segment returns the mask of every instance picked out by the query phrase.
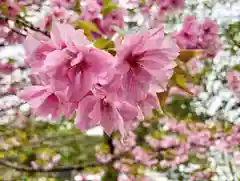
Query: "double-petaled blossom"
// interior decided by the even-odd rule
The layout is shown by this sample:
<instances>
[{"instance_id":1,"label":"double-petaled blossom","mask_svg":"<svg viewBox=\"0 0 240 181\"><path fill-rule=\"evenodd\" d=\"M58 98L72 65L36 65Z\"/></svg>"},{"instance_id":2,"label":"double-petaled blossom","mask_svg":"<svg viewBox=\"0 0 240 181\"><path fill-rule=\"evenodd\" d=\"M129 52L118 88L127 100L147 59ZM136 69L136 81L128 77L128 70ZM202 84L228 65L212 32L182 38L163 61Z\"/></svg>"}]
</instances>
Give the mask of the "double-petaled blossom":
<instances>
[{"instance_id":1,"label":"double-petaled blossom","mask_svg":"<svg viewBox=\"0 0 240 181\"><path fill-rule=\"evenodd\" d=\"M186 49L195 49L197 47L199 32L199 26L200 26L196 19L196 17L192 16L185 16L184 22L183 24L183 28L178 32L176 36L177 42L181 48Z\"/></svg>"},{"instance_id":2,"label":"double-petaled blossom","mask_svg":"<svg viewBox=\"0 0 240 181\"><path fill-rule=\"evenodd\" d=\"M106 96L108 95L103 95L99 94L101 95L90 95L84 98L80 103L77 112L76 120L75 121L77 127L78 127L82 130L86 130L93 126L100 125L104 128L104 130L107 134L111 134L114 130L115 131L119 130L122 135L125 135L125 131L127 127L127 125L133 123L131 122L135 121L138 115L138 111L137 108L126 101L120 100L118 98L110 97Z\"/></svg>"},{"instance_id":3,"label":"double-petaled blossom","mask_svg":"<svg viewBox=\"0 0 240 181\"><path fill-rule=\"evenodd\" d=\"M110 66L113 62L113 57L106 52L92 47L90 43L84 35L82 30L75 30L72 26L65 24L54 24L52 28L51 38L46 41L40 41L30 36L27 39L25 43L26 57L26 61L33 71L39 82L43 86L50 86L53 91L60 91L63 95L61 98L67 108L72 107L77 107L76 102L80 101L82 97L86 95L90 90L95 81L98 74L104 73ZM27 89L25 91L26 95L29 90ZM30 101L27 99L23 96L23 99Z\"/></svg>"},{"instance_id":4,"label":"double-petaled blossom","mask_svg":"<svg viewBox=\"0 0 240 181\"><path fill-rule=\"evenodd\" d=\"M32 80L35 86L25 89L19 96L28 102L38 115L45 115L51 114L55 118L59 117L61 112L67 117L72 117L76 111L75 125L83 131L100 124L104 129L106 133L110 134L114 131L120 131L121 135L125 135L125 130L133 124L140 115L150 116L152 109L158 107L157 98L151 93L153 88L154 91L164 91L168 81L172 74L175 64L174 59L179 55L179 49L175 42L164 36L163 28L153 29L145 33L140 33L136 35L130 35L125 38L123 43L117 44L117 53L116 57L103 50L97 49L93 45L84 35L83 30L75 30L71 25L55 23L52 27L50 38L45 38L39 41L39 37L28 36L24 44L26 52L26 62L32 69ZM50 110L46 104L53 105ZM35 99L40 99L40 102L36 102Z\"/></svg>"},{"instance_id":5,"label":"double-petaled blossom","mask_svg":"<svg viewBox=\"0 0 240 181\"><path fill-rule=\"evenodd\" d=\"M116 27L123 28L124 24L124 9L120 8L116 9L118 10L113 11L105 16L103 17L102 22L102 28L104 33L108 35L112 35L116 32L114 28L114 26Z\"/></svg>"},{"instance_id":6,"label":"double-petaled blossom","mask_svg":"<svg viewBox=\"0 0 240 181\"><path fill-rule=\"evenodd\" d=\"M218 32L219 28L216 22L208 18L206 18L200 26L200 35L198 45L199 50L200 49L204 49L209 51L206 52L206 56L209 57L214 57L218 51L221 47L221 43L220 38Z\"/></svg>"},{"instance_id":7,"label":"double-petaled blossom","mask_svg":"<svg viewBox=\"0 0 240 181\"><path fill-rule=\"evenodd\" d=\"M126 36L123 42L124 43L117 48L117 56L118 62L117 69L122 76L121 85L123 89L124 94L127 100L131 100L133 102L137 102L145 99L150 89L151 85L155 87L154 91L163 91L166 87L167 82L173 73L173 69L176 65L174 59L179 55L179 49L175 42L174 42L168 38L165 38L163 28L153 29L145 33L138 33L140 34Z\"/></svg>"},{"instance_id":8,"label":"double-petaled blossom","mask_svg":"<svg viewBox=\"0 0 240 181\"><path fill-rule=\"evenodd\" d=\"M96 2L98 1L91 0L87 0L85 4L83 5L82 6L82 19L89 20L93 20L99 18L100 18L101 8L101 6Z\"/></svg>"},{"instance_id":9,"label":"double-petaled blossom","mask_svg":"<svg viewBox=\"0 0 240 181\"><path fill-rule=\"evenodd\" d=\"M160 13L162 13L176 10L181 9L185 8L184 7L184 0L157 0L157 4L161 5L160 6Z\"/></svg>"},{"instance_id":10,"label":"double-petaled blossom","mask_svg":"<svg viewBox=\"0 0 240 181\"><path fill-rule=\"evenodd\" d=\"M219 27L218 26L215 21L211 20L212 19L207 18L201 23L195 19L197 18L193 16L186 16L184 20L183 28L177 33L176 34L176 39L179 46L184 49L200 49L204 50L204 54L203 52L201 59L202 58L214 57L221 47L221 41L218 32Z\"/></svg>"}]
</instances>

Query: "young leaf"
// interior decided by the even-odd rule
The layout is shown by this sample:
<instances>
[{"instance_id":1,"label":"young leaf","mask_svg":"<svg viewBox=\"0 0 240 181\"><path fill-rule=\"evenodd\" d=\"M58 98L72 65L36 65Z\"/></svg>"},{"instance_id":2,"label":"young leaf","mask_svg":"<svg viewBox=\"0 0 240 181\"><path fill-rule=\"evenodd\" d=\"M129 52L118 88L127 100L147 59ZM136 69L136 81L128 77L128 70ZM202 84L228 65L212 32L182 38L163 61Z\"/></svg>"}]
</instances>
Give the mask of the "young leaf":
<instances>
[{"instance_id":1,"label":"young leaf","mask_svg":"<svg viewBox=\"0 0 240 181\"><path fill-rule=\"evenodd\" d=\"M83 20L79 20L75 22L74 21L75 28L79 29L83 29L85 31L94 32L100 34L101 34L101 32L97 27L95 24L90 21Z\"/></svg>"},{"instance_id":2,"label":"young leaf","mask_svg":"<svg viewBox=\"0 0 240 181\"><path fill-rule=\"evenodd\" d=\"M191 60L191 59L200 55L203 51L204 50L182 50L181 49L180 54L178 57L179 60L186 63L187 62Z\"/></svg>"},{"instance_id":3,"label":"young leaf","mask_svg":"<svg viewBox=\"0 0 240 181\"><path fill-rule=\"evenodd\" d=\"M159 103L162 109L163 109L164 106L169 94L169 90L168 90L164 92L157 92L157 98L158 96Z\"/></svg>"},{"instance_id":4,"label":"young leaf","mask_svg":"<svg viewBox=\"0 0 240 181\"><path fill-rule=\"evenodd\" d=\"M103 49L113 48L114 47L114 43L110 40L105 39L102 37L98 39L94 42L94 45L96 48Z\"/></svg>"},{"instance_id":5,"label":"young leaf","mask_svg":"<svg viewBox=\"0 0 240 181\"><path fill-rule=\"evenodd\" d=\"M104 5L104 6L101 11L101 12L103 16L107 16L109 14L114 10L118 8L117 4L111 3L106 4L108 5Z\"/></svg>"},{"instance_id":6,"label":"young leaf","mask_svg":"<svg viewBox=\"0 0 240 181\"><path fill-rule=\"evenodd\" d=\"M181 74L175 72L175 73L172 78L171 80L171 84L174 86L176 86L181 89L188 93L188 94L193 95L193 94L192 92L188 90L187 84L187 80L185 75Z\"/></svg>"},{"instance_id":7,"label":"young leaf","mask_svg":"<svg viewBox=\"0 0 240 181\"><path fill-rule=\"evenodd\" d=\"M237 66L233 67L233 69L239 72L240 72L240 65L235 65Z\"/></svg>"}]
</instances>

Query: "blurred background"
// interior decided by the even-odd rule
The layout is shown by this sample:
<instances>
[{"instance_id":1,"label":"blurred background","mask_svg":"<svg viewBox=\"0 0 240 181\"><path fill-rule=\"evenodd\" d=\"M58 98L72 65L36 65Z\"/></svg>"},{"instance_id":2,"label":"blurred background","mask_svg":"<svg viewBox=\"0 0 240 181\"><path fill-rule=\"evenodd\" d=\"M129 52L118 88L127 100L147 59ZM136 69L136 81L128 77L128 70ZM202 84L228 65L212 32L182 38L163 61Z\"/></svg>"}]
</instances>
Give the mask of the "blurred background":
<instances>
[{"instance_id":1,"label":"blurred background","mask_svg":"<svg viewBox=\"0 0 240 181\"><path fill-rule=\"evenodd\" d=\"M106 169L106 163L112 159L101 127L93 128L86 133L82 133L74 127L74 120L65 120L63 116L61 120L52 120L51 117L47 118L37 117L31 113L29 105L17 97L16 93L24 87L30 85L32 80L29 76L29 71L24 62L24 49L22 45L22 37L9 36L11 43L5 44L5 37L1 31L0 36L1 43L0 52L0 152L0 181L73 181L90 180L95 181L100 180L107 181L114 180L114 177L102 178L103 174ZM222 42L222 47L212 61L191 61L188 65L201 82L197 87L198 95L194 98L187 96L179 90L173 90L165 105L167 110L173 113L176 118L187 120L193 120L193 128L196 120L201 124L208 125L215 124L214 120L220 120L224 127L224 131L233 136L233 127L240 124L240 104L239 100L240 92L240 79L235 77L239 82L234 88L229 85L229 72L240 71L240 0L185 0L185 8L181 12L169 14L164 22L166 31L172 32L181 28L185 15L194 15L201 20L208 17L216 21L220 27L220 35ZM168 180L177 181L189 181L199 172L203 173L207 172L210 176L198 180L240 181L240 153L239 149L240 135L238 131L238 142L233 143L230 152L219 150L210 147L198 149L191 152L184 161L169 166L158 168L151 165L139 163L131 160L128 155L116 162L115 167L121 170L121 181L145 180L162 181ZM156 112L157 121L147 122L139 126L133 139L138 145L149 144L148 135L153 135L162 137L171 135L171 130L158 119L163 117ZM50 15L53 11L49 1L37 1L33 3L27 2L21 6L28 12L26 20L37 27L45 23L46 17L50 19ZM125 21L137 27L144 26L144 16L140 13L136 12L125 17ZM116 150L126 146L120 144L119 135L113 135L112 140ZM161 160L171 157L170 161L177 156L171 153L172 147L162 155ZM121 6L131 8L126 0L120 0ZM0 0L1 12L4 8L3 1ZM129 171L135 175L134 179L128 175ZM196 140L201 143L201 136ZM203 149L202 155L197 156ZM214 127L213 133L218 128ZM179 139L184 137L179 134ZM141 159L146 158L141 154ZM220 143L219 147L225 147ZM203 138L203 142L208 141ZM179 159L185 156L181 155Z\"/></svg>"}]
</instances>

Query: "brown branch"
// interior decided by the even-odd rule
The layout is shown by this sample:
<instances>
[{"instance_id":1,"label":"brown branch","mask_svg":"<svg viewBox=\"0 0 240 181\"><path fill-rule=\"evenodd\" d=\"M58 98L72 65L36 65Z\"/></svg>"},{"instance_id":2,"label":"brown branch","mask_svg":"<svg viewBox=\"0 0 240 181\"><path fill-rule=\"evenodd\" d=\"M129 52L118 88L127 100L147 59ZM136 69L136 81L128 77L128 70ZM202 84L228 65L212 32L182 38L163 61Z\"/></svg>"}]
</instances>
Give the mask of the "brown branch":
<instances>
[{"instance_id":1,"label":"brown branch","mask_svg":"<svg viewBox=\"0 0 240 181\"><path fill-rule=\"evenodd\" d=\"M17 16L15 22L34 31L39 32L46 36L50 37L49 32L41 30L40 28L36 27L31 23L23 19L19 16ZM7 16L0 14L0 19L6 21L10 20Z\"/></svg>"},{"instance_id":2,"label":"brown branch","mask_svg":"<svg viewBox=\"0 0 240 181\"><path fill-rule=\"evenodd\" d=\"M63 172L75 170L80 171L88 167L94 167L102 165L109 165L109 164L114 162L120 158L123 154L120 154L118 155L111 159L112 160L108 162L104 164L105 163L95 162L79 165L69 166L65 166L61 167L48 169L40 168L35 169L33 168L24 166L16 165L6 160L0 160L0 165L1 165L8 168L13 169L17 171L23 172L27 172L38 173L36 172L42 173L59 172Z\"/></svg>"},{"instance_id":3,"label":"brown branch","mask_svg":"<svg viewBox=\"0 0 240 181\"><path fill-rule=\"evenodd\" d=\"M71 166L67 166L56 168L47 169L41 168L34 169L34 168L24 166L16 165L8 161L4 160L0 160L0 165L1 165L5 167L13 169L18 171L25 172L62 172L76 170L80 171L87 167L93 167L98 166L103 164L101 163L95 162L87 164Z\"/></svg>"}]
</instances>

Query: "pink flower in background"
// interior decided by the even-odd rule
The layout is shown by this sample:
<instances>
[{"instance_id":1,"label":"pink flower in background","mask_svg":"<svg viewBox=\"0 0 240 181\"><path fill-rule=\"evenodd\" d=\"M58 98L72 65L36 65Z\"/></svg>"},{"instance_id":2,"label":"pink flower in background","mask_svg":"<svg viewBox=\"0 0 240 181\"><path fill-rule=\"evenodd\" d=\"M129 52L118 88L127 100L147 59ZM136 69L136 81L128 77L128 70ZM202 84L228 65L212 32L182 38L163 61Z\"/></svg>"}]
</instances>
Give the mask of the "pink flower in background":
<instances>
[{"instance_id":1,"label":"pink flower in background","mask_svg":"<svg viewBox=\"0 0 240 181\"><path fill-rule=\"evenodd\" d=\"M148 117L152 116L152 110L155 109L156 109L160 107L158 103L158 99L157 99L156 95L155 95L148 93L145 99L142 100L138 102L138 106L140 107L142 111L144 116Z\"/></svg>"},{"instance_id":2,"label":"pink flower in background","mask_svg":"<svg viewBox=\"0 0 240 181\"><path fill-rule=\"evenodd\" d=\"M183 27L176 35L177 42L180 47L186 49L193 49L197 47L199 32L199 24L196 19L196 17L192 16L185 16Z\"/></svg>"},{"instance_id":3,"label":"pink flower in background","mask_svg":"<svg viewBox=\"0 0 240 181\"><path fill-rule=\"evenodd\" d=\"M117 56L118 62L117 69L122 76L122 86L127 100L130 100L134 102L143 100L147 95L151 84L153 83L157 86L159 91L164 90L166 83L168 79L163 79L168 73L172 71L175 65L174 59L179 55L179 49L177 45L169 39L164 38L164 32L162 27L157 29L153 29L148 32L140 34L126 36L122 46L117 47Z\"/></svg>"},{"instance_id":4,"label":"pink flower in background","mask_svg":"<svg viewBox=\"0 0 240 181\"><path fill-rule=\"evenodd\" d=\"M7 1L7 5L6 3L8 10L7 12L9 17L12 18L17 17L15 16L19 14L21 10L20 6L16 3L12 2L8 1L10 2Z\"/></svg>"},{"instance_id":5,"label":"pink flower in background","mask_svg":"<svg viewBox=\"0 0 240 181\"><path fill-rule=\"evenodd\" d=\"M98 153L96 155L98 161L102 163L108 163L112 158L112 156L110 154Z\"/></svg>"},{"instance_id":6,"label":"pink flower in background","mask_svg":"<svg viewBox=\"0 0 240 181\"><path fill-rule=\"evenodd\" d=\"M116 32L113 27L116 26L116 27L123 28L124 24L124 9L118 8L107 15L103 17L102 22L102 28L105 34L110 35L112 35Z\"/></svg>"},{"instance_id":7,"label":"pink flower in background","mask_svg":"<svg viewBox=\"0 0 240 181\"><path fill-rule=\"evenodd\" d=\"M236 71L232 71L228 73L227 78L227 84L229 88L233 90L236 94L239 94L240 92L240 82L239 73Z\"/></svg>"},{"instance_id":8,"label":"pink flower in background","mask_svg":"<svg viewBox=\"0 0 240 181\"><path fill-rule=\"evenodd\" d=\"M157 2L160 6L160 13L162 13L176 10L181 9L185 8L184 7L184 0L157 0Z\"/></svg>"},{"instance_id":9,"label":"pink flower in background","mask_svg":"<svg viewBox=\"0 0 240 181\"><path fill-rule=\"evenodd\" d=\"M75 0L51 0L51 6L55 7L55 6L67 8L72 8L74 6Z\"/></svg>"},{"instance_id":10,"label":"pink flower in background","mask_svg":"<svg viewBox=\"0 0 240 181\"><path fill-rule=\"evenodd\" d=\"M0 63L0 73L2 73L9 74L13 72L14 68L12 64L7 64L9 63L5 64Z\"/></svg>"},{"instance_id":11,"label":"pink flower in background","mask_svg":"<svg viewBox=\"0 0 240 181\"><path fill-rule=\"evenodd\" d=\"M104 2L104 0L96 0L99 5L101 6L105 5L103 4ZM119 1L120 0L112 0L110 1L117 4Z\"/></svg>"},{"instance_id":12,"label":"pink flower in background","mask_svg":"<svg viewBox=\"0 0 240 181\"><path fill-rule=\"evenodd\" d=\"M154 157L148 153L144 151L141 147L138 146L134 148L132 152L132 153L136 160L148 166L150 166L155 164L159 161L156 159L154 159Z\"/></svg>"},{"instance_id":13,"label":"pink flower in background","mask_svg":"<svg viewBox=\"0 0 240 181\"><path fill-rule=\"evenodd\" d=\"M160 146L163 148L168 148L179 145L180 143L180 142L177 138L169 137L165 137L162 141L161 139Z\"/></svg>"},{"instance_id":14,"label":"pink flower in background","mask_svg":"<svg viewBox=\"0 0 240 181\"><path fill-rule=\"evenodd\" d=\"M203 70L204 66L204 65L200 60L196 58L197 59L194 59L190 60L187 64L188 71L193 75L194 75L201 72Z\"/></svg>"},{"instance_id":15,"label":"pink flower in background","mask_svg":"<svg viewBox=\"0 0 240 181\"><path fill-rule=\"evenodd\" d=\"M206 18L202 24L200 26L200 38L204 41L210 41L216 38L217 37L218 37L219 26L218 25L216 22L208 18Z\"/></svg>"},{"instance_id":16,"label":"pink flower in background","mask_svg":"<svg viewBox=\"0 0 240 181\"><path fill-rule=\"evenodd\" d=\"M206 18L202 24L200 26L200 34L198 46L199 49L203 49L207 51L203 57L203 58L208 57L210 58L215 57L215 56L221 47L222 45L220 38L218 34L219 27L216 22L208 18Z\"/></svg>"},{"instance_id":17,"label":"pink flower in background","mask_svg":"<svg viewBox=\"0 0 240 181\"><path fill-rule=\"evenodd\" d=\"M93 20L99 18L100 18L101 8L101 6L96 2L98 1L91 0L87 0L86 3L86 5L82 6L82 15L81 15L82 17L81 18L85 20Z\"/></svg>"},{"instance_id":18,"label":"pink flower in background","mask_svg":"<svg viewBox=\"0 0 240 181\"><path fill-rule=\"evenodd\" d=\"M160 147L160 143L162 143L157 139L156 139L149 135L148 134L145 138L146 142L152 147L150 148L157 149Z\"/></svg>"},{"instance_id":19,"label":"pink flower in background","mask_svg":"<svg viewBox=\"0 0 240 181\"><path fill-rule=\"evenodd\" d=\"M116 154L122 153L128 151L133 148L136 144L136 135L132 132L128 132L127 136L123 139L115 139L114 138L113 143L115 147L115 150L114 150Z\"/></svg>"}]
</instances>

